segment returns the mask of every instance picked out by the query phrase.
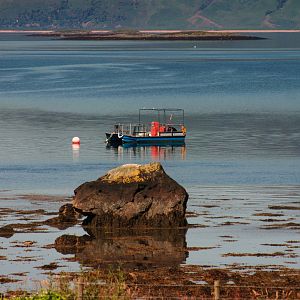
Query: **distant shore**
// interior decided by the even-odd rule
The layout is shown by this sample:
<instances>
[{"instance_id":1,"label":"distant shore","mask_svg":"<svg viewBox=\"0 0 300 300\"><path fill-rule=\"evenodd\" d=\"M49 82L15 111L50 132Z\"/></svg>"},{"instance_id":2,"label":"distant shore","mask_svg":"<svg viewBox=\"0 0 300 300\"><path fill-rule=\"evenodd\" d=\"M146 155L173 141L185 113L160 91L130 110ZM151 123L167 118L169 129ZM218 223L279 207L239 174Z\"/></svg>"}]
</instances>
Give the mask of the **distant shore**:
<instances>
[{"instance_id":1,"label":"distant shore","mask_svg":"<svg viewBox=\"0 0 300 300\"><path fill-rule=\"evenodd\" d=\"M119 30L44 30L0 30L0 34L22 34L34 36L50 37L51 38L63 40L132 40L139 41L137 40L150 41L170 41L175 40L179 41L196 40L210 41L221 40L258 40L267 39L264 37L254 35L260 33L298 33L300 30L254 30L250 29L246 30L209 30L205 31L197 30L141 30L121 29Z\"/></svg>"},{"instance_id":2,"label":"distant shore","mask_svg":"<svg viewBox=\"0 0 300 300\"><path fill-rule=\"evenodd\" d=\"M275 29L269 30L264 30L252 29L242 30L238 29L236 30L206 30L203 32L212 33L300 33L300 29L296 30L273 30ZM59 32L63 32L62 31L48 30L16 30L2 29L4 30L0 30L0 33L20 33L39 34L39 33L43 34ZM188 32L192 31L196 32L201 30L140 30L141 33L173 33ZM92 30L88 31L88 30L85 32L96 33L108 33L113 31L107 30Z\"/></svg>"},{"instance_id":3,"label":"distant shore","mask_svg":"<svg viewBox=\"0 0 300 300\"><path fill-rule=\"evenodd\" d=\"M145 31L131 30L119 29L121 30L107 31L103 31L95 30L91 31L83 30L71 30L49 31L24 31L22 33L34 36L38 36L49 37L62 40L136 40L151 41L194 40L259 40L264 38L251 35L242 35L235 32L234 33L230 32L204 31L187 31L165 30ZM16 31L16 33L20 33L20 31ZM12 33L15 31L9 31Z\"/></svg>"}]
</instances>

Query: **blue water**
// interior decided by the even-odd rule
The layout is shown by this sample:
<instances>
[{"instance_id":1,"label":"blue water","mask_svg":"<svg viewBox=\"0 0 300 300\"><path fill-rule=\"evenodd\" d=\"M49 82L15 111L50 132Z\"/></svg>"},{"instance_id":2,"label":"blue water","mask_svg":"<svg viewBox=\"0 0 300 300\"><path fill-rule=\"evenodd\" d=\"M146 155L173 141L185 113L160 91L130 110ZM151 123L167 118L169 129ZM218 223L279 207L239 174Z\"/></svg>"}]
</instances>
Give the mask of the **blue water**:
<instances>
[{"instance_id":1,"label":"blue water","mask_svg":"<svg viewBox=\"0 0 300 300\"><path fill-rule=\"evenodd\" d=\"M270 39L262 41L218 42L143 42L58 41L40 38L6 35L1 36L0 59L0 189L36 192L72 194L73 189L83 181L97 178L110 168L121 163L160 160L171 175L184 184L213 185L285 185L298 184L300 180L300 78L300 55L299 34L286 34L282 43L282 35L273 35ZM185 147L165 148L107 149L104 142L104 134L115 121L136 121L139 107L179 107L185 109L188 132ZM70 143L73 136L79 136L82 142L79 150L72 150Z\"/></svg>"}]
</instances>

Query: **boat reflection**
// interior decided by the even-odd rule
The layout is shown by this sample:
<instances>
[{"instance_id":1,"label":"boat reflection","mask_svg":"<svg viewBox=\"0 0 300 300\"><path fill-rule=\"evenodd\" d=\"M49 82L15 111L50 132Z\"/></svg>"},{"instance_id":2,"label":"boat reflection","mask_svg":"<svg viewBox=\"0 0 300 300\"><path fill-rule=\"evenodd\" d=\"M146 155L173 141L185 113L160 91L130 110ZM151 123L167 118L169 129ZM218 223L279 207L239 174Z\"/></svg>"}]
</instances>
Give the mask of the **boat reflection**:
<instances>
[{"instance_id":1,"label":"boat reflection","mask_svg":"<svg viewBox=\"0 0 300 300\"><path fill-rule=\"evenodd\" d=\"M63 254L75 254L75 260L86 266L98 267L123 265L121 267L131 268L142 267L173 266L177 266L185 262L188 255L186 244L186 233L187 229L138 229L132 230L120 229L116 229L110 232L103 230L84 229L89 234L79 237L64 235L55 240L55 247L57 251Z\"/></svg>"},{"instance_id":2,"label":"boat reflection","mask_svg":"<svg viewBox=\"0 0 300 300\"><path fill-rule=\"evenodd\" d=\"M125 144L114 147L108 145L107 148L108 150L112 150L117 158L121 160L126 156L126 158L152 159L153 160L186 160L186 147L185 143L178 143L180 144L164 145L152 145L138 144L140 145L134 144Z\"/></svg>"}]
</instances>

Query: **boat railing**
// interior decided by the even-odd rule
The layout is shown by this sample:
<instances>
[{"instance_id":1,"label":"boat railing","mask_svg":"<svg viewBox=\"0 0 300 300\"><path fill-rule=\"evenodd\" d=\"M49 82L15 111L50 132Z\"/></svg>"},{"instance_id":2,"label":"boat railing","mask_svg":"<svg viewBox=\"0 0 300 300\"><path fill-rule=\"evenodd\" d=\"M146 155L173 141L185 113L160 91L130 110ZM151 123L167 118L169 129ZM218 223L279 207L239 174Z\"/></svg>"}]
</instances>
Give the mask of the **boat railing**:
<instances>
[{"instance_id":1,"label":"boat railing","mask_svg":"<svg viewBox=\"0 0 300 300\"><path fill-rule=\"evenodd\" d=\"M141 137L150 136L154 133L155 136L174 135L182 134L185 135L186 131L186 130L183 123L158 123L157 127L154 131L153 127L153 123L145 124L135 123L123 124L119 123L114 126L114 132L118 134L119 136L128 135L137 136Z\"/></svg>"},{"instance_id":2,"label":"boat railing","mask_svg":"<svg viewBox=\"0 0 300 300\"><path fill-rule=\"evenodd\" d=\"M134 124L136 123L123 124L119 123L114 126L114 132L121 136L122 135L126 134L127 135L131 135L134 133L146 133L147 131L147 127L143 124Z\"/></svg>"}]
</instances>

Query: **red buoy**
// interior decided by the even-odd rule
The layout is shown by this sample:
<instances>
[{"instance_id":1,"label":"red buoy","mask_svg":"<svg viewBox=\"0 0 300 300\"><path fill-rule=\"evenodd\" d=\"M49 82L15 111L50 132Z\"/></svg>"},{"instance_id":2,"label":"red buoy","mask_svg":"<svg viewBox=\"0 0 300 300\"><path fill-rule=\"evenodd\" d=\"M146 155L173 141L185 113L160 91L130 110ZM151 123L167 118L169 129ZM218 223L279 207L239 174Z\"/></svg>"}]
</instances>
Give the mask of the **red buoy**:
<instances>
[{"instance_id":1,"label":"red buoy","mask_svg":"<svg viewBox=\"0 0 300 300\"><path fill-rule=\"evenodd\" d=\"M73 145L80 145L80 141L79 137L73 137L72 142Z\"/></svg>"}]
</instances>

